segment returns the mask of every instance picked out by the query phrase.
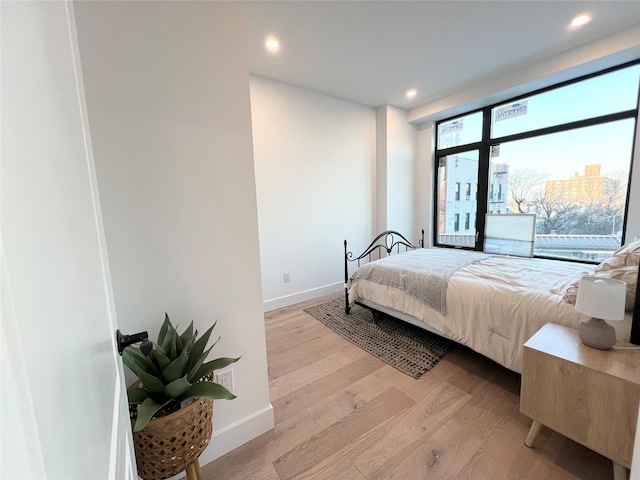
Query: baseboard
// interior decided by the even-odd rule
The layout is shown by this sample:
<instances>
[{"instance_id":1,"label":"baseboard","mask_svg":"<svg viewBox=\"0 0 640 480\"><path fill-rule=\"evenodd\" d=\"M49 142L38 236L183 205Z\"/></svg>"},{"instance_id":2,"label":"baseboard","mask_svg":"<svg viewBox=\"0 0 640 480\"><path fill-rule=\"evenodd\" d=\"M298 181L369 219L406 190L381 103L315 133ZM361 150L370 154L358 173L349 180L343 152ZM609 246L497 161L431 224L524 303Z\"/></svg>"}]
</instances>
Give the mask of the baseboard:
<instances>
[{"instance_id":1,"label":"baseboard","mask_svg":"<svg viewBox=\"0 0 640 480\"><path fill-rule=\"evenodd\" d=\"M222 429L213 432L212 438L209 446L200 457L200 465L203 466L209 463L255 438L270 430L274 427L274 410L270 403L267 408Z\"/></svg>"},{"instance_id":2,"label":"baseboard","mask_svg":"<svg viewBox=\"0 0 640 480\"><path fill-rule=\"evenodd\" d=\"M328 285L308 290L285 296L269 300L263 301L264 312L268 312L274 310L306 301L323 296L328 295L342 291L344 288L344 282L339 282L337 283Z\"/></svg>"},{"instance_id":3,"label":"baseboard","mask_svg":"<svg viewBox=\"0 0 640 480\"><path fill-rule=\"evenodd\" d=\"M198 459L201 467L211 462L272 429L274 426L274 410L270 403L268 407L222 429L214 431L209 445ZM184 474L178 474L167 480L177 480L185 478Z\"/></svg>"}]
</instances>

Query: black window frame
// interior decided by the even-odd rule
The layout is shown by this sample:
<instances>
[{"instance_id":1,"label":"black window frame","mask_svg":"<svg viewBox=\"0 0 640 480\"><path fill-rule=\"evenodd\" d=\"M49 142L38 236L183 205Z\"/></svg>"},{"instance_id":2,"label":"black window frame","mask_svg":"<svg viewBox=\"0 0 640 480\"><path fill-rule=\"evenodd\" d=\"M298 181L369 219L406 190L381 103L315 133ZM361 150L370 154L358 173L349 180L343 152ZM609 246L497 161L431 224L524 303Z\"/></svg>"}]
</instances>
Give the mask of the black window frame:
<instances>
[{"instance_id":1,"label":"black window frame","mask_svg":"<svg viewBox=\"0 0 640 480\"><path fill-rule=\"evenodd\" d=\"M639 59L535 90L482 107L464 112L436 121L434 125L435 139L435 165L441 158L473 151L478 151L478 182L476 186L476 231L474 247L447 244L438 242L438 186L440 181L438 167L433 170L434 179L433 212L433 233L432 244L436 247L482 251L485 235L485 221L489 203L490 154L492 147L503 143L561 132L632 118L636 122L632 141L631 160L629 171L622 229L621 245L625 244L630 191L635 157L635 146L637 142L638 121L640 106L640 81L637 102L634 109L584 119L499 137L491 138L491 113L493 109L504 104L513 103L533 96L636 65L640 65ZM438 149L438 125L478 112L483 112L481 141L453 147ZM535 255L536 258L550 258L561 261L585 261Z\"/></svg>"}]
</instances>

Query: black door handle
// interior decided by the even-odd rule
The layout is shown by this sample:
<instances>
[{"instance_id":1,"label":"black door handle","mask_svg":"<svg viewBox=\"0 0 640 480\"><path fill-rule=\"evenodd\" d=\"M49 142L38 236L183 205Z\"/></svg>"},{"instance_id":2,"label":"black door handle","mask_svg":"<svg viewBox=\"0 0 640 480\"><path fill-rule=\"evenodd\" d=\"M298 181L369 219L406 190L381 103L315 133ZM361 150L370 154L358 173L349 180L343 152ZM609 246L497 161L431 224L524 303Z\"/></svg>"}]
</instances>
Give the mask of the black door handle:
<instances>
[{"instance_id":1,"label":"black door handle","mask_svg":"<svg viewBox=\"0 0 640 480\"><path fill-rule=\"evenodd\" d=\"M116 331L116 335L118 350L119 354L122 355L123 351L126 347L135 343L141 342L140 348L143 354L147 356L149 355L152 349L153 343L148 340L148 334L146 330L142 332L130 335L123 335L119 329Z\"/></svg>"}]
</instances>

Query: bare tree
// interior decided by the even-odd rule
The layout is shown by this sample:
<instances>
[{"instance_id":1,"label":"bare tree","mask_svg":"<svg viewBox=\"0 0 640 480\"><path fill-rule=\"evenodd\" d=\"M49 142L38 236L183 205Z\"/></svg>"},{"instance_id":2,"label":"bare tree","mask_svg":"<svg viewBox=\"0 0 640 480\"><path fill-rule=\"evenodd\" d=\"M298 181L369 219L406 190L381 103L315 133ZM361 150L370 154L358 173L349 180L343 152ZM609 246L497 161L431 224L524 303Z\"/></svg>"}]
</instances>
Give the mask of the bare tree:
<instances>
[{"instance_id":1,"label":"bare tree","mask_svg":"<svg viewBox=\"0 0 640 480\"><path fill-rule=\"evenodd\" d=\"M549 234L553 233L560 234L571 234L574 226L577 222L580 216L580 211L575 204L568 201L563 195L546 192L538 192L534 194L534 201L537 215L536 224L536 231L540 234Z\"/></svg>"},{"instance_id":2,"label":"bare tree","mask_svg":"<svg viewBox=\"0 0 640 480\"><path fill-rule=\"evenodd\" d=\"M597 177L581 177L581 196L579 197L582 204L589 210L593 208L602 197L602 195L604 188L604 178L599 176Z\"/></svg>"},{"instance_id":3,"label":"bare tree","mask_svg":"<svg viewBox=\"0 0 640 480\"><path fill-rule=\"evenodd\" d=\"M539 193L540 189L544 189L545 181L548 176L547 172L543 172L532 169L519 169L509 173L509 177L508 184L511 197L517 208L517 213L527 213L527 206L536 202L535 194Z\"/></svg>"},{"instance_id":4,"label":"bare tree","mask_svg":"<svg viewBox=\"0 0 640 480\"><path fill-rule=\"evenodd\" d=\"M601 201L603 208L620 213L624 210L626 200L626 196L628 188L628 172L614 172L608 175L608 183L605 184Z\"/></svg>"},{"instance_id":5,"label":"bare tree","mask_svg":"<svg viewBox=\"0 0 640 480\"><path fill-rule=\"evenodd\" d=\"M624 172L615 172L602 179L602 184L598 195L594 195L586 204L583 204L582 217L580 221L581 229L581 233L599 235L615 234L618 230L617 226L622 224L627 190L628 175Z\"/></svg>"}]
</instances>

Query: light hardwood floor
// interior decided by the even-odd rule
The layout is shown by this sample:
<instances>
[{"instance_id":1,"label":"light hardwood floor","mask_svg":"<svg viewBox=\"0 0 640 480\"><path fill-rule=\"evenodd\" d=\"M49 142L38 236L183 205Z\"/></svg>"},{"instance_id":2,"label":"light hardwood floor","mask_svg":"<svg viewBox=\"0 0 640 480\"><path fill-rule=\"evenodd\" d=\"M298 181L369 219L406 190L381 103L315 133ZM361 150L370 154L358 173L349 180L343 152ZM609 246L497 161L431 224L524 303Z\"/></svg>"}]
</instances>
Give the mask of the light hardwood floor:
<instances>
[{"instance_id":1,"label":"light hardwood floor","mask_svg":"<svg viewBox=\"0 0 640 480\"><path fill-rule=\"evenodd\" d=\"M519 413L520 376L457 344L432 370L416 380L398 371L350 343L303 311L306 307L330 299L333 295L267 313L265 319L271 402L275 411L274 429L207 465L202 470L204 480L225 479L372 479L486 479L605 480L613 478L611 461L544 427L533 450L523 445L531 421Z\"/></svg>"}]
</instances>

